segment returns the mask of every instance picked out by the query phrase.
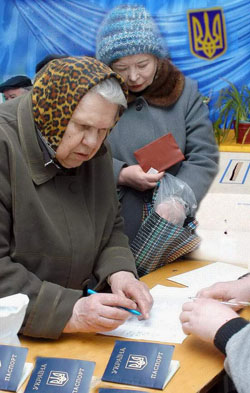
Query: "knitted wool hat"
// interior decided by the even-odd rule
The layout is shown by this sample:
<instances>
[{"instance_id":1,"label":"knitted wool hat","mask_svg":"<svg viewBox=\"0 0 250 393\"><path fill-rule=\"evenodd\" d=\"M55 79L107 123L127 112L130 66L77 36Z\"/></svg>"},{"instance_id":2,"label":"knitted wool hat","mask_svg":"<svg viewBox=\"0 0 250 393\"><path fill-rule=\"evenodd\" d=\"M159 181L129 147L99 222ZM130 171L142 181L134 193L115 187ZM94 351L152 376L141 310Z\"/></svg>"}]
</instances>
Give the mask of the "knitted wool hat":
<instances>
[{"instance_id":1,"label":"knitted wool hat","mask_svg":"<svg viewBox=\"0 0 250 393\"><path fill-rule=\"evenodd\" d=\"M156 25L151 16L143 6L135 5L122 5L115 8L107 15L102 24L97 35L96 50L96 58L109 65L114 61L126 56L144 53L152 54L160 58L167 57L168 55L167 49Z\"/></svg>"}]
</instances>

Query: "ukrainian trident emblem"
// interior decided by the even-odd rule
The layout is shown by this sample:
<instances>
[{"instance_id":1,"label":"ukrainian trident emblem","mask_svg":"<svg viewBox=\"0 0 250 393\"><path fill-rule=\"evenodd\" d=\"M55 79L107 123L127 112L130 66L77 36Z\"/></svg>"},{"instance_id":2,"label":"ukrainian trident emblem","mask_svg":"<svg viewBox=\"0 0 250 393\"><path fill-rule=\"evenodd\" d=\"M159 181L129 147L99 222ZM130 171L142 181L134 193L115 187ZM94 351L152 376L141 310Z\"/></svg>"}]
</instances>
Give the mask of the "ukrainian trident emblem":
<instances>
[{"instance_id":1,"label":"ukrainian trident emblem","mask_svg":"<svg viewBox=\"0 0 250 393\"><path fill-rule=\"evenodd\" d=\"M145 368L148 363L147 361L147 357L143 355L138 355L130 354L127 360L125 367L127 369L139 370L143 370Z\"/></svg>"},{"instance_id":2,"label":"ukrainian trident emblem","mask_svg":"<svg viewBox=\"0 0 250 393\"><path fill-rule=\"evenodd\" d=\"M69 381L69 377L67 372L61 371L50 371L50 373L48 377L48 379L46 383L47 385L58 386L65 386L68 381Z\"/></svg>"},{"instance_id":3,"label":"ukrainian trident emblem","mask_svg":"<svg viewBox=\"0 0 250 393\"><path fill-rule=\"evenodd\" d=\"M223 11L221 8L216 7L212 9L194 10L188 11L189 38L191 51L195 56L204 59L208 60L212 60L222 55L227 49L225 21Z\"/></svg>"}]
</instances>

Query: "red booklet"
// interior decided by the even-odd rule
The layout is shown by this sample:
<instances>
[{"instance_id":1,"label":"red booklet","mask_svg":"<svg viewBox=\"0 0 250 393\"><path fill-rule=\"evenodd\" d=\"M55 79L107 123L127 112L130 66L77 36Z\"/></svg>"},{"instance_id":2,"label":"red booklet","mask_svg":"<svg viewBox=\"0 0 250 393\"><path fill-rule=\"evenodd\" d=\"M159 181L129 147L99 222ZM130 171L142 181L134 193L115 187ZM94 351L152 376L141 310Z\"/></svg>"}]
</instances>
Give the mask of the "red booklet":
<instances>
[{"instance_id":1,"label":"red booklet","mask_svg":"<svg viewBox=\"0 0 250 393\"><path fill-rule=\"evenodd\" d=\"M171 133L169 133L159 138L137 150L134 153L134 155L142 169L146 172L152 167L160 172L165 170L177 163L185 159L183 154L176 142L175 139Z\"/></svg>"}]
</instances>

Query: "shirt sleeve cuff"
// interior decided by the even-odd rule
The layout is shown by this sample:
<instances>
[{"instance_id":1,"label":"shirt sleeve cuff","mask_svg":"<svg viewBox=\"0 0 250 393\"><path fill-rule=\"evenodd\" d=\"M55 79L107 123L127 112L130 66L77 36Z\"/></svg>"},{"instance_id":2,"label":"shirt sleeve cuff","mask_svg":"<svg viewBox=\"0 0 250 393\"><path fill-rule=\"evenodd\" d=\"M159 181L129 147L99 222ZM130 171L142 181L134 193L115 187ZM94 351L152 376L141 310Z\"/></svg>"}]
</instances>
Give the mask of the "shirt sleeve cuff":
<instances>
[{"instance_id":1,"label":"shirt sleeve cuff","mask_svg":"<svg viewBox=\"0 0 250 393\"><path fill-rule=\"evenodd\" d=\"M233 335L246 326L249 322L244 319L245 318L237 317L239 318L234 318L227 322L219 328L217 332L216 333L214 340L214 344L225 356L226 354L226 345L228 341Z\"/></svg>"},{"instance_id":2,"label":"shirt sleeve cuff","mask_svg":"<svg viewBox=\"0 0 250 393\"><path fill-rule=\"evenodd\" d=\"M44 281L41 287L39 294L22 331L23 334L29 336L43 338L57 339L59 337L72 314L73 308L76 302L83 294L83 290L75 290L62 287L56 284Z\"/></svg>"}]
</instances>

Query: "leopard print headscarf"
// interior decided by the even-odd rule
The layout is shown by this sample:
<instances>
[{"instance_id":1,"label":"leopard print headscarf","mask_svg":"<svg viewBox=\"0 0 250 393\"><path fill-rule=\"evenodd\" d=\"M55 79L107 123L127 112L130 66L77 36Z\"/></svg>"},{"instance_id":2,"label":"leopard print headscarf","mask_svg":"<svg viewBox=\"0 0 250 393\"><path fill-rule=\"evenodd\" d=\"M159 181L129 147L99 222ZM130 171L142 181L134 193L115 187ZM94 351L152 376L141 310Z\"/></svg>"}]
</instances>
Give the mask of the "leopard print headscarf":
<instances>
[{"instance_id":1,"label":"leopard print headscarf","mask_svg":"<svg viewBox=\"0 0 250 393\"><path fill-rule=\"evenodd\" d=\"M35 124L42 135L55 152L60 143L70 119L76 107L83 96L94 86L106 79L113 77L117 79L127 97L127 91L123 79L102 62L90 57L68 57L68 58L52 60L41 74L38 74L33 86L32 103L33 113Z\"/></svg>"}]
</instances>

